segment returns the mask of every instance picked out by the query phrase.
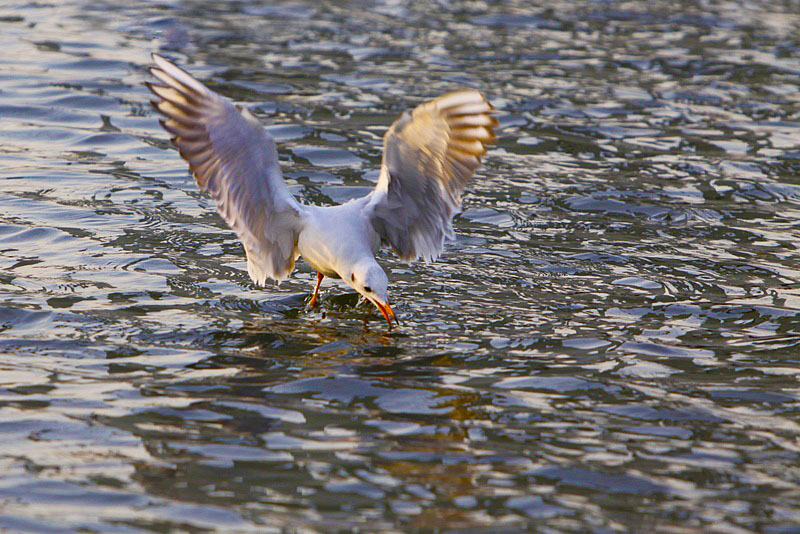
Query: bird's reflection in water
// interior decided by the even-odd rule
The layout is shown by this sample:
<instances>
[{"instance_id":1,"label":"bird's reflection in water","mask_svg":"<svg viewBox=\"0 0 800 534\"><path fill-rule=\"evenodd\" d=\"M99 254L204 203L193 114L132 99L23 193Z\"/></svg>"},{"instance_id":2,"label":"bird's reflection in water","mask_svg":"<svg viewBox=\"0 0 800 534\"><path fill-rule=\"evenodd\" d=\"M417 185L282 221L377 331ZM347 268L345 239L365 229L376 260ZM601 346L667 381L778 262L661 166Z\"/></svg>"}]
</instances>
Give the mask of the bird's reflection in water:
<instances>
[{"instance_id":1,"label":"bird's reflection in water","mask_svg":"<svg viewBox=\"0 0 800 534\"><path fill-rule=\"evenodd\" d=\"M385 332L366 332L354 325L347 327L286 319L247 322L234 334L240 344L202 362L200 367L233 371L180 382L171 381L150 394L188 399L183 407L146 409L126 416L105 418L103 423L129 431L139 438L152 459L136 464L134 478L151 495L224 510L246 499L251 519L268 525L272 521L310 528L322 526L310 496L326 493L325 528L354 528L364 516L378 514L386 504L409 515L409 526L450 528L491 523L492 517L472 509L478 501L497 499L498 489L485 481L509 479L527 461L509 448L509 455L488 454L480 448L484 428L492 428L486 408L492 401L473 389L445 384L440 378L457 360L406 355ZM426 368L427 373L414 373L413 368ZM401 366L409 371L404 375L397 372Z\"/></svg>"}]
</instances>

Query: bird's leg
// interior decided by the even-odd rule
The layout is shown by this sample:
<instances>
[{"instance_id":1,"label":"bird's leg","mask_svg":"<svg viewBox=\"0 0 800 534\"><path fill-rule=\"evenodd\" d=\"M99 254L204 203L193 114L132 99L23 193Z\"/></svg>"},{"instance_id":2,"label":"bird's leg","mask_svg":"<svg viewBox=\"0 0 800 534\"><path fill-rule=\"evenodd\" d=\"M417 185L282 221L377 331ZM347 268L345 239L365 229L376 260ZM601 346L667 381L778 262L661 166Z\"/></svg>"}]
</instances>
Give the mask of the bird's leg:
<instances>
[{"instance_id":1,"label":"bird's leg","mask_svg":"<svg viewBox=\"0 0 800 534\"><path fill-rule=\"evenodd\" d=\"M312 298L309 302L308 307L310 311L314 309L318 302L318 294L321 283L324 277L324 275L318 272L317 275L317 281Z\"/></svg>"}]
</instances>

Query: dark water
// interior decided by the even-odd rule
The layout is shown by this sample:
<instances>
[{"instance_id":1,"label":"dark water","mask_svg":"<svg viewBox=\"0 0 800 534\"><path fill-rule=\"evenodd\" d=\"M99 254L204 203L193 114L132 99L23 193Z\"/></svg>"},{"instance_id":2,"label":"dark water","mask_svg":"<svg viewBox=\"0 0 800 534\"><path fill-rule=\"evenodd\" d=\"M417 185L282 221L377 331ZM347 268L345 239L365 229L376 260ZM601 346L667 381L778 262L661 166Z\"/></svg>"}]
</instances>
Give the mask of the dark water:
<instances>
[{"instance_id":1,"label":"dark water","mask_svg":"<svg viewBox=\"0 0 800 534\"><path fill-rule=\"evenodd\" d=\"M0 5L0 523L8 532L492 531L789 533L800 529L800 178L800 13L793 2L564 2L533 8L526 2L318 2L102 1L16 2ZM387 332L381 318L340 285L326 286L320 314L303 312L314 278L305 264L281 287L257 288L247 279L242 248L191 179L157 122L144 87L150 52L161 50L219 91L250 106L281 142L281 157L291 189L306 202L340 202L369 190L377 176L382 132L403 109L458 86L483 89L498 109L502 133L474 181L456 224L458 239L434 265L405 265L384 254L403 327Z\"/></svg>"}]
</instances>

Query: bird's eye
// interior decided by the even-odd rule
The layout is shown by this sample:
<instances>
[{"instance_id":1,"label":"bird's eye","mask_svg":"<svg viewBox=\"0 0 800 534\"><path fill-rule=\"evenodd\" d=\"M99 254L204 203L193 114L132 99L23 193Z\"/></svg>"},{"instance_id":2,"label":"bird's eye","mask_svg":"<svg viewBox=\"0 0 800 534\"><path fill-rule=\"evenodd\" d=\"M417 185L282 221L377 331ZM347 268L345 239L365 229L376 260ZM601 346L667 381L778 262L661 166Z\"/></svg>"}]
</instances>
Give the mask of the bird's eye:
<instances>
[{"instance_id":1,"label":"bird's eye","mask_svg":"<svg viewBox=\"0 0 800 534\"><path fill-rule=\"evenodd\" d=\"M365 286L364 289L366 292L372 292L372 291L371 287L367 286Z\"/></svg>"}]
</instances>

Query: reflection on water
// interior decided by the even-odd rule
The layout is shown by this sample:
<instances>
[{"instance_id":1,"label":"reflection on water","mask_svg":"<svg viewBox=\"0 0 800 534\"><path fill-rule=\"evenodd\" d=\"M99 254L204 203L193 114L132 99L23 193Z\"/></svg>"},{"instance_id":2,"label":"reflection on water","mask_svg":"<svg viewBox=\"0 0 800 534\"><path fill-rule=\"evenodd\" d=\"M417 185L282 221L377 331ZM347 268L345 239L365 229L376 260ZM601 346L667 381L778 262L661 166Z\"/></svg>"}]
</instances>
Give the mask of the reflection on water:
<instances>
[{"instance_id":1,"label":"reflection on water","mask_svg":"<svg viewBox=\"0 0 800 534\"><path fill-rule=\"evenodd\" d=\"M557 3L534 9L525 2L483 3L309 2L75 2L8 2L0 7L0 162L0 431L0 530L40 532L89 531L110 532L326 530L502 530L792 532L800 522L797 437L800 430L800 275L796 258L800 209L800 64L797 34L800 18L787 3ZM306 202L335 203L364 194L376 181L383 130L407 107L460 85L485 90L499 111L501 137L474 181L456 224L458 238L435 265L406 265L385 254L402 327L391 332L343 286L328 286L317 314L303 311L314 277L305 264L281 287L256 288L247 277L241 246L197 188L156 122L145 87L150 51L169 54L220 92L251 107L280 142L280 154L291 190Z\"/></svg>"}]
</instances>

